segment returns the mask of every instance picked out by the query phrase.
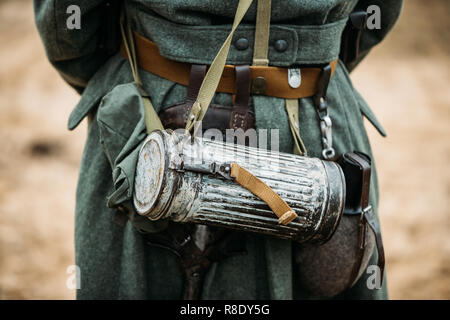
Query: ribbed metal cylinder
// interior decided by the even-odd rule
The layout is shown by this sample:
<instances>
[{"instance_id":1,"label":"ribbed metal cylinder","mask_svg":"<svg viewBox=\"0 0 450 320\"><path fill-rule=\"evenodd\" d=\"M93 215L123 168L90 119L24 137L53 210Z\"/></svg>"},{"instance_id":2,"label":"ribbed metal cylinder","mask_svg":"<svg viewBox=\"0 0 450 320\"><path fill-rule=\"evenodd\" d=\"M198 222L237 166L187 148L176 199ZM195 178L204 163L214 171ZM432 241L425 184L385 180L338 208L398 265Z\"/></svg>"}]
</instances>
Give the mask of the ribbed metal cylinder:
<instances>
[{"instance_id":1,"label":"ribbed metal cylinder","mask_svg":"<svg viewBox=\"0 0 450 320\"><path fill-rule=\"evenodd\" d=\"M179 222L191 222L229 228L243 231L260 233L302 242L308 241L321 242L326 241L333 234L344 209L345 181L340 167L336 163L311 158L218 142L197 140L195 144L179 142L177 136L162 132L154 132L149 136L141 149L136 177L135 194L135 205L138 212L152 219L169 218ZM236 162L256 176L276 191L299 216L287 225L278 225L278 218L262 200L233 181L224 179L219 176L208 174L206 169L213 163L228 163ZM144 183L150 174L158 177L150 179L151 183ZM154 203L143 205L146 199L153 199ZM200 168L192 171L184 168ZM162 159L157 161L148 161L148 159Z\"/></svg>"}]
</instances>

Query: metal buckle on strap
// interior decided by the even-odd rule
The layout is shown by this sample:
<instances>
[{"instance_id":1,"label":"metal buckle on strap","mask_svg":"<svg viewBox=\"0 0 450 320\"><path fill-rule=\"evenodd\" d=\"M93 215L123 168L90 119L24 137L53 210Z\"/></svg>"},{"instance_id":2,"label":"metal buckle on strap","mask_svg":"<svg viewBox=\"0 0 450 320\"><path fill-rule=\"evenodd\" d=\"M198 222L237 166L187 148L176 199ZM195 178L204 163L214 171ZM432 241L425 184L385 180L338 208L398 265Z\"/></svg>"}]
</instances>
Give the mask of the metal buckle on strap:
<instances>
[{"instance_id":1,"label":"metal buckle on strap","mask_svg":"<svg viewBox=\"0 0 450 320\"><path fill-rule=\"evenodd\" d=\"M362 210L363 217L364 216L365 216L367 220L367 215L372 213L373 211L373 209L371 205L368 205L367 207Z\"/></svg>"},{"instance_id":2,"label":"metal buckle on strap","mask_svg":"<svg viewBox=\"0 0 450 320\"><path fill-rule=\"evenodd\" d=\"M194 172L203 173L221 176L227 180L233 180L231 177L231 164L229 163L219 163L213 162L209 164L202 163L200 164L195 164L184 163L183 166L183 170L191 171Z\"/></svg>"},{"instance_id":3,"label":"metal buckle on strap","mask_svg":"<svg viewBox=\"0 0 450 320\"><path fill-rule=\"evenodd\" d=\"M233 180L231 176L231 165L230 163L226 163L218 164L215 162L211 164L211 173L217 175L219 175L224 178L228 180Z\"/></svg>"}]
</instances>

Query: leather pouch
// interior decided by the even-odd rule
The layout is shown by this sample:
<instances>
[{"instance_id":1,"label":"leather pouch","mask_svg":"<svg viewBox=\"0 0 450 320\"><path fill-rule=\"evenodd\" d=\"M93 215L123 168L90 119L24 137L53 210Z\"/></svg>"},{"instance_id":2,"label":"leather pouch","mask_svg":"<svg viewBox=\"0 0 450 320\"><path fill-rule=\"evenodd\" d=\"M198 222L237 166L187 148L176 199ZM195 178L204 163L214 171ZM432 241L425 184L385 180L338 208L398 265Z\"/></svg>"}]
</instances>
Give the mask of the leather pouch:
<instances>
[{"instance_id":1,"label":"leather pouch","mask_svg":"<svg viewBox=\"0 0 450 320\"><path fill-rule=\"evenodd\" d=\"M249 97L250 71L249 66L236 66L237 89L237 93L234 99L233 106L228 106L217 104L211 104L206 112L202 122L202 131L210 129L220 130L224 135L227 128L231 128L236 129L240 128L245 131L254 127L255 121L254 113L249 107ZM186 98L184 102L166 108L159 113L160 119L165 128L174 130L186 127L186 124L191 111L192 106L197 98L200 88L205 77L207 65L197 65L193 64L191 68L189 85L188 85Z\"/></svg>"},{"instance_id":2,"label":"leather pouch","mask_svg":"<svg viewBox=\"0 0 450 320\"><path fill-rule=\"evenodd\" d=\"M336 232L328 242L322 245L306 244L302 245L294 244L295 272L295 277L301 287L310 294L317 297L333 297L356 283L366 269L375 247L378 246L379 264L383 270L384 264L384 255L381 240L378 226L368 205L368 188L370 184L370 158L363 153L346 153L338 161L342 168L346 179L346 204L344 213ZM371 224L375 224L376 233L372 229ZM371 220L370 224L367 220Z\"/></svg>"}]
</instances>

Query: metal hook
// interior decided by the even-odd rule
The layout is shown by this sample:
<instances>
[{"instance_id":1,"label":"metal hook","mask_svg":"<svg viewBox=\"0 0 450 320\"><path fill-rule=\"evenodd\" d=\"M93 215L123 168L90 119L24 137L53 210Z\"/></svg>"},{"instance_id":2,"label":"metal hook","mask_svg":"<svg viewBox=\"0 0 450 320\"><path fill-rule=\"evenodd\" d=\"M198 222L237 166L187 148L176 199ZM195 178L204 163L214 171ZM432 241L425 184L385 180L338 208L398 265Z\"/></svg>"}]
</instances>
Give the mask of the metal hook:
<instances>
[{"instance_id":1,"label":"metal hook","mask_svg":"<svg viewBox=\"0 0 450 320\"><path fill-rule=\"evenodd\" d=\"M323 157L328 160L333 159L335 155L335 151L332 145L332 122L328 112L328 106L325 98L329 82L331 75L331 68L329 64L322 69L322 73L318 85L318 89L313 99L320 122L323 149L322 152Z\"/></svg>"}]
</instances>

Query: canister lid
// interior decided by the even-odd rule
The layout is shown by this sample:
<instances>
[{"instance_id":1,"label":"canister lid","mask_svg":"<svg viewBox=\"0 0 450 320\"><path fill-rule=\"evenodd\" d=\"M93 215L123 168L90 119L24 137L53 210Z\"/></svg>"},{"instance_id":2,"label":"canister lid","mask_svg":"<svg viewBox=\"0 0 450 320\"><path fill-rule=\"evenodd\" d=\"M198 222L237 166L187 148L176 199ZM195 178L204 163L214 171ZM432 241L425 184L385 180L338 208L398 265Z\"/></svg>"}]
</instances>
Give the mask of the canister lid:
<instances>
[{"instance_id":1,"label":"canister lid","mask_svg":"<svg viewBox=\"0 0 450 320\"><path fill-rule=\"evenodd\" d=\"M155 205L160 195L162 188L166 166L164 146L164 142L162 136L157 132L152 132L146 139L139 153L135 176L134 195L134 205L138 214L147 216L151 216L151 212Z\"/></svg>"}]
</instances>

